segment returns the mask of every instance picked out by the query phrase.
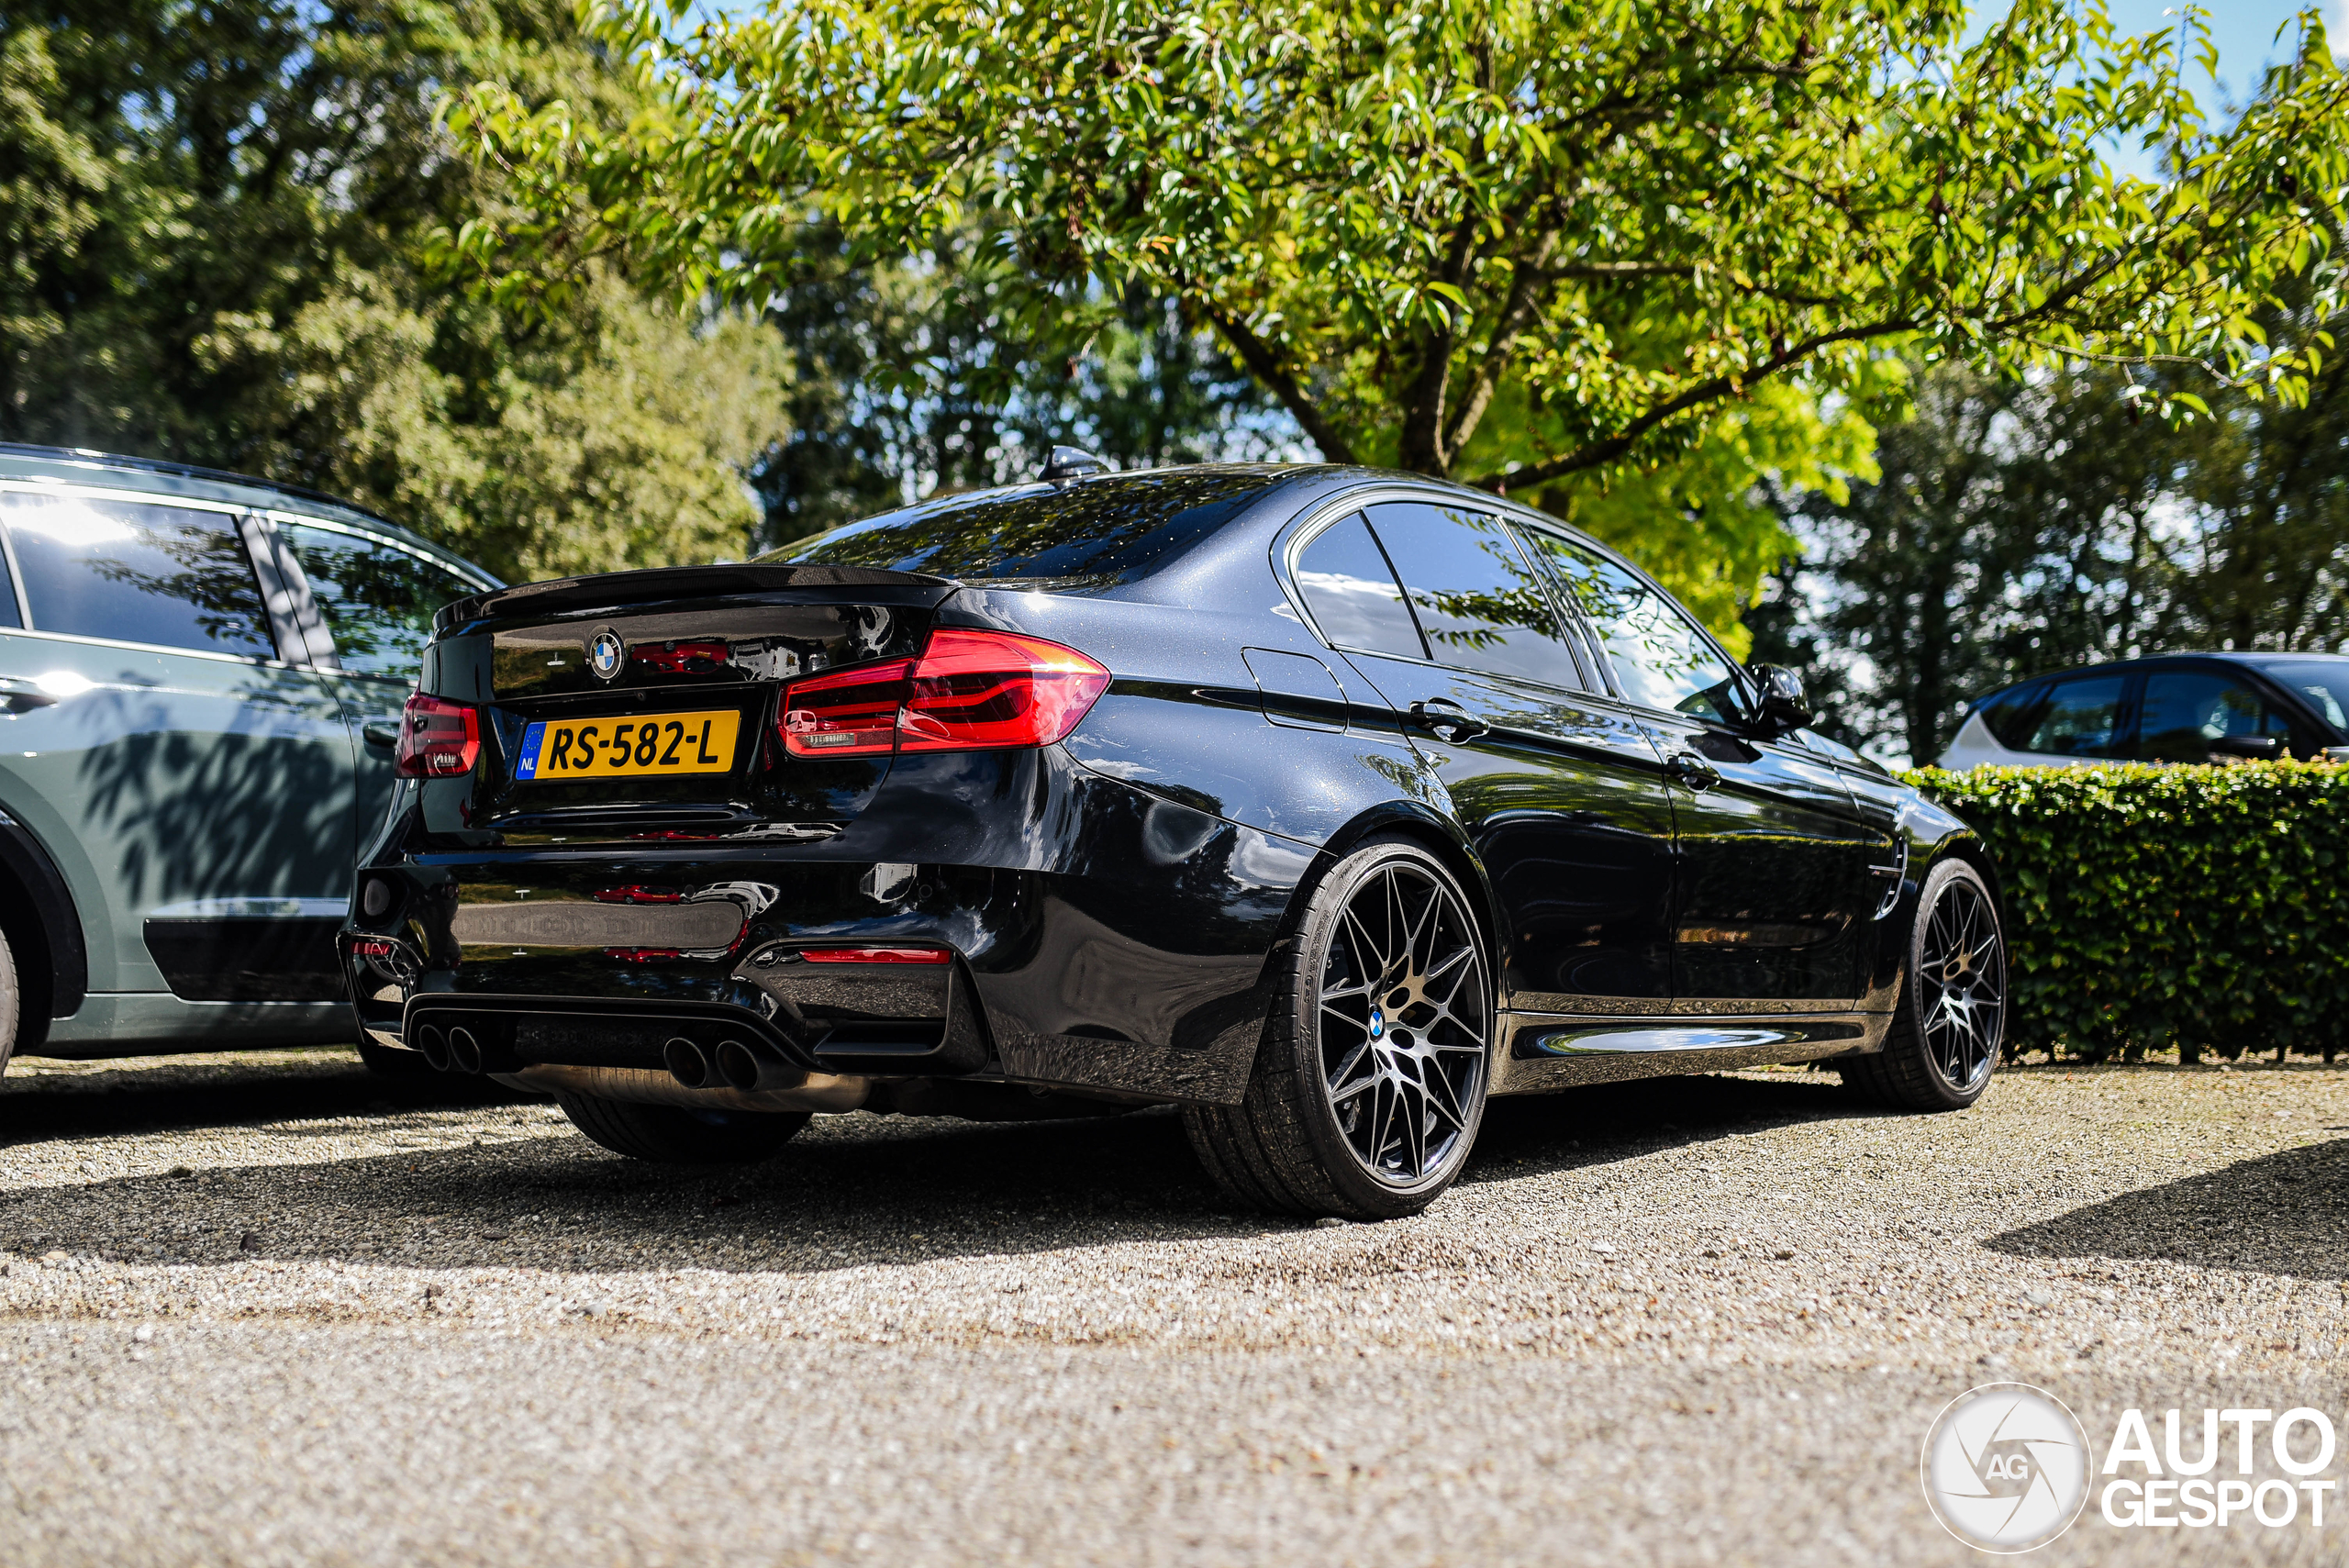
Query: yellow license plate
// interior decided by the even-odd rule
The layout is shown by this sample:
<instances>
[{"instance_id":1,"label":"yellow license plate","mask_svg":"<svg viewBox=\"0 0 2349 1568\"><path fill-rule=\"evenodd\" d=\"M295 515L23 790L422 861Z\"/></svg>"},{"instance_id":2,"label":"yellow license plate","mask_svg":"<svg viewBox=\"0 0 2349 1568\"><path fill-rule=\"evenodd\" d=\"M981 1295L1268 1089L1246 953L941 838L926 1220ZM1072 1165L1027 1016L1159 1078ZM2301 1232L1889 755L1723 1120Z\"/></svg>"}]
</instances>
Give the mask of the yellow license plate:
<instances>
[{"instance_id":1,"label":"yellow license plate","mask_svg":"<svg viewBox=\"0 0 2349 1568\"><path fill-rule=\"evenodd\" d=\"M731 770L740 716L736 710L658 715L635 719L606 717L567 721L535 721L527 728L515 769L518 782L545 782L679 774L723 773Z\"/></svg>"}]
</instances>

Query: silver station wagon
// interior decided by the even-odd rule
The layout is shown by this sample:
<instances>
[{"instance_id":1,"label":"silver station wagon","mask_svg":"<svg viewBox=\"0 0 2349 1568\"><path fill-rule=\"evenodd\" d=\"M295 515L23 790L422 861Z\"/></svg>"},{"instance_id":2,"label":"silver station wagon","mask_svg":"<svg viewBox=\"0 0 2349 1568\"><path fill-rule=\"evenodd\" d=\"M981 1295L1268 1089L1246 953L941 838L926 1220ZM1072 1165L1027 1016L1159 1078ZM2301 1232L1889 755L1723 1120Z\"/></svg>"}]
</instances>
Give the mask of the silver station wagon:
<instances>
[{"instance_id":1,"label":"silver station wagon","mask_svg":"<svg viewBox=\"0 0 2349 1568\"><path fill-rule=\"evenodd\" d=\"M438 607L499 584L487 573L398 527L328 497L230 474L84 451L0 445L0 1065L14 1052L94 1057L181 1044L199 1048L351 1040L354 1029L332 939L347 913L357 845L382 817L392 786L400 714Z\"/></svg>"}]
</instances>

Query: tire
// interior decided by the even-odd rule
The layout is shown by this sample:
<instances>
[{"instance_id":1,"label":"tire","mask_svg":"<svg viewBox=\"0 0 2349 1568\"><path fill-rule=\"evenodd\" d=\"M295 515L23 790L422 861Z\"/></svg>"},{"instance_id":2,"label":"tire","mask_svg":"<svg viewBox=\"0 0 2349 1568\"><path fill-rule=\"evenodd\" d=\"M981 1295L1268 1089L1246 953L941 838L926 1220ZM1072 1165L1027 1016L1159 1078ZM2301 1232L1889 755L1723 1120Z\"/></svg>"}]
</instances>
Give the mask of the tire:
<instances>
[{"instance_id":1,"label":"tire","mask_svg":"<svg viewBox=\"0 0 2349 1568\"><path fill-rule=\"evenodd\" d=\"M1381 838L1348 855L1314 889L1278 975L1280 991L1240 1105L1185 1108L1185 1126L1202 1165L1222 1190L1244 1205L1269 1211L1375 1221L1417 1214L1449 1187L1465 1164L1480 1125L1489 1083L1496 1001L1480 929L1458 884L1434 857L1409 840Z\"/></svg>"},{"instance_id":2,"label":"tire","mask_svg":"<svg viewBox=\"0 0 2349 1568\"><path fill-rule=\"evenodd\" d=\"M1955 1111L1976 1104L1986 1091L2004 1047L2008 983L2004 942L1996 902L1979 872L1962 861L1945 860L1928 874L1919 895L1898 1006L1882 1051L1837 1064L1847 1084L1865 1099L1895 1109L1923 1112Z\"/></svg>"},{"instance_id":3,"label":"tire","mask_svg":"<svg viewBox=\"0 0 2349 1568\"><path fill-rule=\"evenodd\" d=\"M372 1073L389 1080L409 1082L442 1076L434 1071L420 1053L408 1050L384 1046L371 1041L362 1041L356 1048L362 1063Z\"/></svg>"},{"instance_id":4,"label":"tire","mask_svg":"<svg viewBox=\"0 0 2349 1568\"><path fill-rule=\"evenodd\" d=\"M661 1163L693 1165L748 1164L770 1159L810 1121L810 1114L703 1110L618 1101L582 1094L558 1093L554 1098L580 1132L604 1148L630 1158Z\"/></svg>"},{"instance_id":5,"label":"tire","mask_svg":"<svg viewBox=\"0 0 2349 1568\"><path fill-rule=\"evenodd\" d=\"M4 1073L12 1057L18 1038L23 1007L23 991L13 951L5 932L0 932L0 1073Z\"/></svg>"}]
</instances>

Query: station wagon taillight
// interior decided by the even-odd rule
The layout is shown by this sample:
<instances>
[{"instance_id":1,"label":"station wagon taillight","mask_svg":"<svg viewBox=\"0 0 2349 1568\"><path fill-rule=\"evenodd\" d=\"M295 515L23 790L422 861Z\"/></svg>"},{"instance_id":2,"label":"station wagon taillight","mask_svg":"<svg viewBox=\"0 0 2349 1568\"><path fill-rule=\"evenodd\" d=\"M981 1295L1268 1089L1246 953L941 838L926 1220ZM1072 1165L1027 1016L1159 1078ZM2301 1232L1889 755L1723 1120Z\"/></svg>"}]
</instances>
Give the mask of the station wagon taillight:
<instances>
[{"instance_id":1,"label":"station wagon taillight","mask_svg":"<svg viewBox=\"0 0 2349 1568\"><path fill-rule=\"evenodd\" d=\"M419 693L406 698L394 766L397 775L418 777L450 777L472 773L481 750L478 709Z\"/></svg>"},{"instance_id":2,"label":"station wagon taillight","mask_svg":"<svg viewBox=\"0 0 2349 1568\"><path fill-rule=\"evenodd\" d=\"M1019 634L944 628L933 633L918 659L832 673L795 683L785 691L780 728L788 751L804 757L872 755L892 751L933 751L1037 747L1056 743L1071 733L1110 682L1108 672L1092 659L1063 645Z\"/></svg>"}]
</instances>

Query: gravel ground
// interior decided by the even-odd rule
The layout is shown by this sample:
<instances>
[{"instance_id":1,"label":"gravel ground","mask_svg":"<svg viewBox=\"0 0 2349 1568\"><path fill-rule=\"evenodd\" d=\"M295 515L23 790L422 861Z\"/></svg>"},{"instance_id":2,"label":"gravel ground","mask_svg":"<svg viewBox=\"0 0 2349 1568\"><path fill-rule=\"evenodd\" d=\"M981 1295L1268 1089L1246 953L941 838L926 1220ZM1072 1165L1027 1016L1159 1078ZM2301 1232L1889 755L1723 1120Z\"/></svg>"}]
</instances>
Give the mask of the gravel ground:
<instances>
[{"instance_id":1,"label":"gravel ground","mask_svg":"<svg viewBox=\"0 0 2349 1568\"><path fill-rule=\"evenodd\" d=\"M1305 1226L1230 1213L1215 1201L1170 1115L999 1128L862 1116L820 1119L776 1162L702 1173L631 1165L577 1138L551 1106L443 1084L392 1084L325 1051L89 1063L18 1061L0 1084L0 1477L15 1507L7 1562L1955 1562L1975 1557L1932 1522L1916 1483L1916 1451L1934 1411L1970 1385L2012 1377L2057 1393L2101 1446L2122 1407L2310 1405L2349 1418L2349 1072L2316 1067L2021 1069L1963 1116L1909 1119L1854 1109L1827 1076L1789 1071L1613 1086L1496 1106L1466 1180L1423 1218L1383 1226ZM2348 1497L2322 1529L2115 1529L2090 1512L2038 1562L2343 1562Z\"/></svg>"}]
</instances>

